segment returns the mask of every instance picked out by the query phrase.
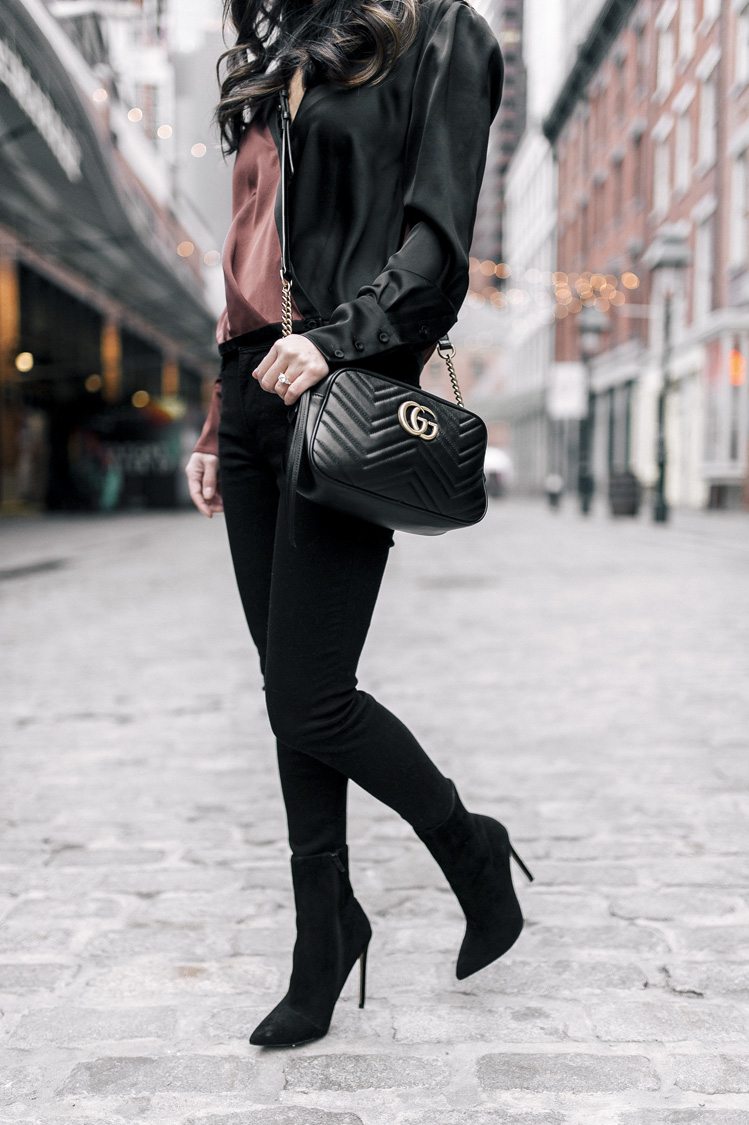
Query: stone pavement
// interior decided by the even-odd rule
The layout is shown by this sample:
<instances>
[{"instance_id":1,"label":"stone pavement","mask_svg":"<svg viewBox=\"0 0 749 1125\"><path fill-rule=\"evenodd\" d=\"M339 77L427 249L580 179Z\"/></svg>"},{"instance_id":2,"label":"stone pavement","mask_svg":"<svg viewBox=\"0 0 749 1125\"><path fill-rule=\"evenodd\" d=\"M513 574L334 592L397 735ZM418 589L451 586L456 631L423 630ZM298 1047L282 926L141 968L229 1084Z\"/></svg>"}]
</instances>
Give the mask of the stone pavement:
<instances>
[{"instance_id":1,"label":"stone pavement","mask_svg":"<svg viewBox=\"0 0 749 1125\"><path fill-rule=\"evenodd\" d=\"M294 928L283 812L257 668L234 588L221 517L208 522L192 512L6 520L0 528L6 735L1 760L0 949L0 1122L94 1125L567 1125L745 1125L749 1120L749 754L749 516L679 513L669 527L550 513L539 504L496 503L482 526L433 540L399 535L362 667L360 681L407 720L471 807L502 817L537 878L532 887L518 879L528 926L514 950L464 983L454 979L454 965L463 930L460 912L438 869L404 821L352 788L350 841L353 882L373 924L367 1007L357 1009L355 972L347 982L327 1038L295 1050L261 1052L247 1044L247 1034L285 991Z\"/></svg>"}]
</instances>

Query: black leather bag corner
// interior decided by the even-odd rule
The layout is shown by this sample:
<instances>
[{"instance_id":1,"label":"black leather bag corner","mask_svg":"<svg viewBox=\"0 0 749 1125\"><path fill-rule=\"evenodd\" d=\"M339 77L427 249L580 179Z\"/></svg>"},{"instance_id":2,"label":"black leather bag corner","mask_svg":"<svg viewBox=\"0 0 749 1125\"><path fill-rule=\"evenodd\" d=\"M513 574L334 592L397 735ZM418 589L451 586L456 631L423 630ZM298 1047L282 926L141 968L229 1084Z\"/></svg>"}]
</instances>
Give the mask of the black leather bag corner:
<instances>
[{"instance_id":1,"label":"black leather bag corner","mask_svg":"<svg viewBox=\"0 0 749 1125\"><path fill-rule=\"evenodd\" d=\"M439 353L446 361L457 401L455 405L431 393L373 371L345 367L336 369L301 395L292 413L293 430L287 452L286 473L287 518L290 541L294 544L294 515L297 495L391 529L431 536L478 523L487 512L488 500L484 472L487 432L484 420L464 407L452 361L454 350L446 338L439 343ZM288 238L287 172L290 114L286 91L281 92L282 141L282 267L284 336L292 332Z\"/></svg>"}]
</instances>

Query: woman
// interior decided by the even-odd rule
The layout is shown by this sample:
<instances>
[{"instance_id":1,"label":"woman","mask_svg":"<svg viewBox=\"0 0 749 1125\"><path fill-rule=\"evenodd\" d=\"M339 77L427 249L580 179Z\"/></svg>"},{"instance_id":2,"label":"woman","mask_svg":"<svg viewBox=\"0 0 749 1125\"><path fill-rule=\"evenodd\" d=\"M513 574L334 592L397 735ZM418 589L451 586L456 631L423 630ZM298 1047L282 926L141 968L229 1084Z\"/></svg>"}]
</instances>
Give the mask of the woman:
<instances>
[{"instance_id":1,"label":"woman","mask_svg":"<svg viewBox=\"0 0 749 1125\"><path fill-rule=\"evenodd\" d=\"M466 932L456 965L459 980L492 963L515 942L524 924L509 870L511 848L505 827L489 817L467 812L456 791L403 724L357 685L356 671L394 535L391 531L298 498L292 547L287 532L283 482L290 406L335 366L370 367L417 386L427 351L454 324L468 285L468 255L491 123L499 106L504 71L500 49L486 22L463 0L231 0L225 10L238 32L217 112L227 152L235 152L232 223L223 252L227 302L217 332L222 362L205 428L186 469L193 501L206 517L224 511L235 573L249 628L258 650L287 816L297 929L288 993L251 1035L251 1044L293 1046L326 1035L337 998L356 960L360 959L360 1006L364 1005L366 957L372 930L349 882L346 836L347 785L350 778L407 819L441 867L467 918ZM290 243L293 292L293 334L281 339L280 90L288 88L291 120Z\"/></svg>"}]
</instances>

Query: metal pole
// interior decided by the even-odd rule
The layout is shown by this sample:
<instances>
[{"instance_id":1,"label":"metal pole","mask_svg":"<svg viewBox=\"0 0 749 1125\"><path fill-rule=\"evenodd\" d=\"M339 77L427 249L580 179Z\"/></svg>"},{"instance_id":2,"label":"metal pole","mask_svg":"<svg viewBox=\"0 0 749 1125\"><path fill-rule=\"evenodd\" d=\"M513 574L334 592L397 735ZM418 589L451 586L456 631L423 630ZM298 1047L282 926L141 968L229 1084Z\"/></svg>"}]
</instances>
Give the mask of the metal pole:
<instances>
[{"instance_id":1,"label":"metal pole","mask_svg":"<svg viewBox=\"0 0 749 1125\"><path fill-rule=\"evenodd\" d=\"M667 397L669 392L670 376L671 324L672 318L672 295L667 292L664 303L664 331L662 365L662 379L658 402L658 422L656 456L658 473L653 509L653 518L655 522L667 522L670 514L665 494L667 456L665 430Z\"/></svg>"},{"instance_id":2,"label":"metal pole","mask_svg":"<svg viewBox=\"0 0 749 1125\"><path fill-rule=\"evenodd\" d=\"M591 464L594 402L594 397L592 391L592 367L590 358L586 357L584 361L586 376L587 414L580 422L579 433L578 491L581 513L587 516L590 512L591 502L595 487Z\"/></svg>"}]
</instances>

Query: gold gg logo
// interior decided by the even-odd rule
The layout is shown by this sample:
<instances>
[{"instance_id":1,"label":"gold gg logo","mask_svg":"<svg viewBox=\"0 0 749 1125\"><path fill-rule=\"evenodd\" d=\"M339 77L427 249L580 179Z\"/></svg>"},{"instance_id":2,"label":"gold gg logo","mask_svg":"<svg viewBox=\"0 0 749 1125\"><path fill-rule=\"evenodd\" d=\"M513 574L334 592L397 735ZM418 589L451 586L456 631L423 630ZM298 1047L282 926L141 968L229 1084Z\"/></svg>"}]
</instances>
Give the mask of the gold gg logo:
<instances>
[{"instance_id":1,"label":"gold gg logo","mask_svg":"<svg viewBox=\"0 0 749 1125\"><path fill-rule=\"evenodd\" d=\"M411 401L407 401L401 404L398 413L398 420L403 429L411 435L420 437L424 440L433 440L439 432L439 426L436 420L436 416L432 410L421 404Z\"/></svg>"}]
</instances>

